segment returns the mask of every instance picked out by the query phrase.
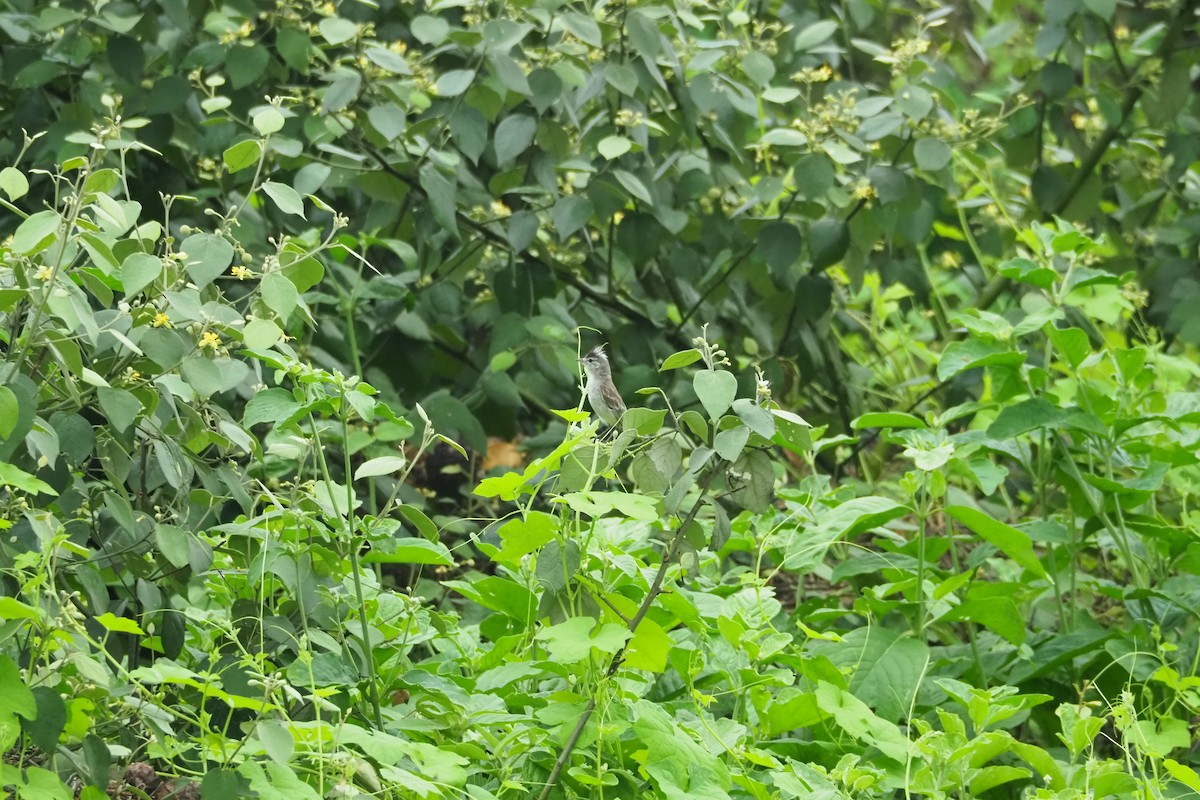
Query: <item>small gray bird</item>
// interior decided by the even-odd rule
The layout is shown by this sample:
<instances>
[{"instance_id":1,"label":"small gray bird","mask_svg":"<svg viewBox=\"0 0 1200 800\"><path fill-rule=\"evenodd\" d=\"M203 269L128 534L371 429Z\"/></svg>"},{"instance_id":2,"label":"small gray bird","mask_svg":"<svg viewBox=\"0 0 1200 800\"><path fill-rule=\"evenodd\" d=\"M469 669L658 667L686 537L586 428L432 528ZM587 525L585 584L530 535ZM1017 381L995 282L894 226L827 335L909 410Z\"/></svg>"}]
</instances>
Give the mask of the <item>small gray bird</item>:
<instances>
[{"instance_id":1,"label":"small gray bird","mask_svg":"<svg viewBox=\"0 0 1200 800\"><path fill-rule=\"evenodd\" d=\"M626 406L613 382L609 361L602 347L597 346L587 353L580 361L584 366L587 376L587 394L589 402L594 412L605 425L616 426L626 410Z\"/></svg>"}]
</instances>

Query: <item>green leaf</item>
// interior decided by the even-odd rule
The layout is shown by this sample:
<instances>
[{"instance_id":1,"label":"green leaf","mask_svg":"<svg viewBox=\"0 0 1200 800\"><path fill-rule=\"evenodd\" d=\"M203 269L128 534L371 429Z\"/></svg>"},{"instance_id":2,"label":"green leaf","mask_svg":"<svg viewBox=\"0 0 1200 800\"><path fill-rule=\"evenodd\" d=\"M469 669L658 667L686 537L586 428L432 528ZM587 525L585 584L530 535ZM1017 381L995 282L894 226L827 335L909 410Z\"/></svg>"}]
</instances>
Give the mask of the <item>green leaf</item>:
<instances>
[{"instance_id":1,"label":"green leaf","mask_svg":"<svg viewBox=\"0 0 1200 800\"><path fill-rule=\"evenodd\" d=\"M234 254L233 245L222 236L209 233L199 233L189 237L181 244L180 251L186 258L186 271L199 288L203 288L225 272L232 262Z\"/></svg>"},{"instance_id":2,"label":"green leaf","mask_svg":"<svg viewBox=\"0 0 1200 800\"><path fill-rule=\"evenodd\" d=\"M827 657L833 665L849 675L849 690L860 700L872 707L883 718L894 723L906 717L927 670L931 652L925 643L882 626L872 626L867 628L859 628L844 634L840 642L821 642L814 645L813 652Z\"/></svg>"},{"instance_id":3,"label":"green leaf","mask_svg":"<svg viewBox=\"0 0 1200 800\"><path fill-rule=\"evenodd\" d=\"M126 296L131 297L135 296L161 275L163 269L161 259L153 255L145 253L133 253L122 262L119 276Z\"/></svg>"},{"instance_id":4,"label":"green leaf","mask_svg":"<svg viewBox=\"0 0 1200 800\"><path fill-rule=\"evenodd\" d=\"M142 411L141 401L129 391L123 389L106 387L99 387L97 391L97 397L102 410L115 430L122 433L129 429Z\"/></svg>"},{"instance_id":5,"label":"green leaf","mask_svg":"<svg viewBox=\"0 0 1200 800\"><path fill-rule=\"evenodd\" d=\"M305 218L303 202L298 192L288 185L268 180L262 184L262 189L274 202L279 209L285 213L299 216Z\"/></svg>"},{"instance_id":6,"label":"green leaf","mask_svg":"<svg viewBox=\"0 0 1200 800\"><path fill-rule=\"evenodd\" d=\"M659 369L660 372L663 372L687 366L698 361L703 357L699 350L693 348L688 350L680 351L673 354L665 359Z\"/></svg>"},{"instance_id":7,"label":"green leaf","mask_svg":"<svg viewBox=\"0 0 1200 800\"><path fill-rule=\"evenodd\" d=\"M638 698L629 710L632 731L640 739L646 750L643 767L658 795L668 800L728 800L732 781L729 771L724 762L682 729L657 702Z\"/></svg>"},{"instance_id":8,"label":"green leaf","mask_svg":"<svg viewBox=\"0 0 1200 800\"><path fill-rule=\"evenodd\" d=\"M135 621L124 617L118 617L110 612L105 612L94 619L107 630L111 632L145 635L145 633Z\"/></svg>"},{"instance_id":9,"label":"green leaf","mask_svg":"<svg viewBox=\"0 0 1200 800\"><path fill-rule=\"evenodd\" d=\"M811 50L829 40L837 31L839 27L838 23L826 20L822 20L809 25L797 33L793 42L793 46L798 53Z\"/></svg>"},{"instance_id":10,"label":"green leaf","mask_svg":"<svg viewBox=\"0 0 1200 800\"><path fill-rule=\"evenodd\" d=\"M178 526L167 524L158 524L155 528L155 540L159 551L167 561L175 567L181 568L189 565L191 557L192 537L188 532Z\"/></svg>"},{"instance_id":11,"label":"green leaf","mask_svg":"<svg viewBox=\"0 0 1200 800\"><path fill-rule=\"evenodd\" d=\"M406 128L406 116L404 110L395 104L388 102L370 108L368 112L368 120L378 133L390 142L399 137Z\"/></svg>"},{"instance_id":12,"label":"green leaf","mask_svg":"<svg viewBox=\"0 0 1200 800\"><path fill-rule=\"evenodd\" d=\"M751 50L742 60L741 65L742 69L751 80L760 87L768 86L775 75L775 66L770 57L761 51Z\"/></svg>"},{"instance_id":13,"label":"green leaf","mask_svg":"<svg viewBox=\"0 0 1200 800\"><path fill-rule=\"evenodd\" d=\"M745 445L749 439L750 429L743 425L739 425L736 427L721 431L715 437L713 447L717 454L728 461L736 461L740 456Z\"/></svg>"},{"instance_id":14,"label":"green leaf","mask_svg":"<svg viewBox=\"0 0 1200 800\"><path fill-rule=\"evenodd\" d=\"M225 150L223 154L223 161L230 172L235 173L248 167L257 165L263 153L261 143L255 139L248 139L234 145Z\"/></svg>"},{"instance_id":15,"label":"green leaf","mask_svg":"<svg viewBox=\"0 0 1200 800\"><path fill-rule=\"evenodd\" d=\"M851 422L851 429L858 430L872 428L923 428L927 427L924 421L914 415L903 412L871 412L860 416Z\"/></svg>"},{"instance_id":16,"label":"green leaf","mask_svg":"<svg viewBox=\"0 0 1200 800\"><path fill-rule=\"evenodd\" d=\"M528 514L525 519L513 519L499 527L498 534L503 544L499 553L493 558L501 563L518 564L523 557L539 549L554 538L558 528L556 518L543 512L533 511Z\"/></svg>"},{"instance_id":17,"label":"green leaf","mask_svg":"<svg viewBox=\"0 0 1200 800\"><path fill-rule=\"evenodd\" d=\"M849 500L835 507L817 511L817 523L808 527L802 537L797 537L785 542L785 558L784 563L789 570L802 574L815 568L824 558L827 548L835 541L851 538L861 533L880 526L909 512L908 508L890 499L877 496L866 496Z\"/></svg>"},{"instance_id":18,"label":"green leaf","mask_svg":"<svg viewBox=\"0 0 1200 800\"><path fill-rule=\"evenodd\" d=\"M285 120L282 113L274 107L270 107L259 112L253 117L253 125L260 135L265 136L275 133L283 128Z\"/></svg>"},{"instance_id":19,"label":"green leaf","mask_svg":"<svg viewBox=\"0 0 1200 800\"><path fill-rule=\"evenodd\" d=\"M732 407L738 417L750 430L766 439L771 439L775 433L775 418L768 410L757 405L753 400L746 398L735 399Z\"/></svg>"},{"instance_id":20,"label":"green leaf","mask_svg":"<svg viewBox=\"0 0 1200 800\"><path fill-rule=\"evenodd\" d=\"M362 558L364 563L389 563L422 564L451 567L455 565L455 561L446 546L440 542L432 542L423 538L398 537L393 539L373 543L373 549Z\"/></svg>"},{"instance_id":21,"label":"green leaf","mask_svg":"<svg viewBox=\"0 0 1200 800\"><path fill-rule=\"evenodd\" d=\"M531 117L517 114L509 116L502 120L496 129L493 145L498 166L505 166L527 150L532 143L537 130L537 121Z\"/></svg>"},{"instance_id":22,"label":"green leaf","mask_svg":"<svg viewBox=\"0 0 1200 800\"><path fill-rule=\"evenodd\" d=\"M814 270L822 270L841 261L850 246L849 228L841 218L828 217L813 223L810 227L808 244Z\"/></svg>"},{"instance_id":23,"label":"green leaf","mask_svg":"<svg viewBox=\"0 0 1200 800\"><path fill-rule=\"evenodd\" d=\"M259 44L244 41L232 47L226 59L225 65L233 90L241 89L251 85L262 76L270 60L270 55L266 48Z\"/></svg>"},{"instance_id":24,"label":"green leaf","mask_svg":"<svg viewBox=\"0 0 1200 800\"><path fill-rule=\"evenodd\" d=\"M945 512L974 531L985 540L1007 555L1024 568L1041 578L1046 578L1045 569L1033 550L1032 541L1024 532L992 518L983 512L967 506L947 506Z\"/></svg>"},{"instance_id":25,"label":"green leaf","mask_svg":"<svg viewBox=\"0 0 1200 800\"><path fill-rule=\"evenodd\" d=\"M1006 440L1038 428L1055 426L1061 423L1066 413L1043 398L1033 398L1013 405L1006 405L997 416L988 429L988 435L995 439Z\"/></svg>"},{"instance_id":26,"label":"green leaf","mask_svg":"<svg viewBox=\"0 0 1200 800\"><path fill-rule=\"evenodd\" d=\"M13 234L11 248L14 253L21 254L32 254L45 248L51 241L61 225L62 218L56 211L46 210L34 214L22 221Z\"/></svg>"},{"instance_id":27,"label":"green leaf","mask_svg":"<svg viewBox=\"0 0 1200 800\"><path fill-rule=\"evenodd\" d=\"M0 386L0 439L7 439L15 429L17 424L20 406L17 396L8 386Z\"/></svg>"},{"instance_id":28,"label":"green leaf","mask_svg":"<svg viewBox=\"0 0 1200 800\"><path fill-rule=\"evenodd\" d=\"M446 20L440 17L423 14L412 19L410 27L412 34L418 41L425 45L434 46L441 44L449 34L450 26Z\"/></svg>"},{"instance_id":29,"label":"green leaf","mask_svg":"<svg viewBox=\"0 0 1200 800\"><path fill-rule=\"evenodd\" d=\"M631 408L626 411L621 420L622 430L632 430L642 436L650 436L656 434L661 428L667 413L665 409Z\"/></svg>"},{"instance_id":30,"label":"green leaf","mask_svg":"<svg viewBox=\"0 0 1200 800\"><path fill-rule=\"evenodd\" d=\"M1019 646L1025 643L1027 633L1024 621L1025 616L1015 601L1010 597L982 597L965 600L939 619L948 622L963 620L976 623L993 631L1012 644Z\"/></svg>"},{"instance_id":31,"label":"green leaf","mask_svg":"<svg viewBox=\"0 0 1200 800\"><path fill-rule=\"evenodd\" d=\"M318 28L323 37L329 44L338 45L353 39L358 34L358 27L354 22L336 16L324 18L319 24Z\"/></svg>"},{"instance_id":32,"label":"green leaf","mask_svg":"<svg viewBox=\"0 0 1200 800\"><path fill-rule=\"evenodd\" d=\"M934 104L932 96L922 87L910 84L901 89L896 95L895 106L906 116L913 120L921 120L932 111Z\"/></svg>"},{"instance_id":33,"label":"green leaf","mask_svg":"<svg viewBox=\"0 0 1200 800\"><path fill-rule=\"evenodd\" d=\"M616 653L632 633L625 626L612 623L599 624L593 617L573 617L562 623L544 628L537 633L535 638L544 643L551 659L562 664L576 663L590 657L593 647L609 654Z\"/></svg>"},{"instance_id":34,"label":"green leaf","mask_svg":"<svg viewBox=\"0 0 1200 800\"><path fill-rule=\"evenodd\" d=\"M433 163L427 163L419 171L419 183L428 198L431 210L435 220L447 231L457 234L457 182L441 173Z\"/></svg>"},{"instance_id":35,"label":"green leaf","mask_svg":"<svg viewBox=\"0 0 1200 800\"><path fill-rule=\"evenodd\" d=\"M597 146L597 151L608 160L616 159L632 150L633 142L624 136L616 135L610 135L601 140Z\"/></svg>"},{"instance_id":36,"label":"green leaf","mask_svg":"<svg viewBox=\"0 0 1200 800\"><path fill-rule=\"evenodd\" d=\"M476 70L452 70L442 74L435 83L436 94L440 97L455 97L461 95L470 87L476 76Z\"/></svg>"},{"instance_id":37,"label":"green leaf","mask_svg":"<svg viewBox=\"0 0 1200 800\"><path fill-rule=\"evenodd\" d=\"M263 302L283 320L287 320L299 303L299 294L294 284L279 272L271 272L264 275L260 285Z\"/></svg>"},{"instance_id":38,"label":"green leaf","mask_svg":"<svg viewBox=\"0 0 1200 800\"><path fill-rule=\"evenodd\" d=\"M921 138L914 147L914 156L919 167L924 170L931 171L939 171L950 163L953 153L951 147L941 139L931 138Z\"/></svg>"},{"instance_id":39,"label":"green leaf","mask_svg":"<svg viewBox=\"0 0 1200 800\"><path fill-rule=\"evenodd\" d=\"M1098 16L1107 21L1111 21L1115 14L1117 5L1117 0L1083 0L1084 6Z\"/></svg>"},{"instance_id":40,"label":"green leaf","mask_svg":"<svg viewBox=\"0 0 1200 800\"><path fill-rule=\"evenodd\" d=\"M9 463L0 462L0 485L14 488L32 495L40 493L55 496L59 494L50 485L30 474Z\"/></svg>"},{"instance_id":41,"label":"green leaf","mask_svg":"<svg viewBox=\"0 0 1200 800\"><path fill-rule=\"evenodd\" d=\"M943 381L968 370L990 366L1014 367L1024 363L1025 354L1015 349L1011 343L1000 341L989 342L974 336L965 340L953 342L946 346L940 357L937 370L938 378Z\"/></svg>"},{"instance_id":42,"label":"green leaf","mask_svg":"<svg viewBox=\"0 0 1200 800\"><path fill-rule=\"evenodd\" d=\"M283 335L281 328L273 321L260 318L256 318L247 323L242 333L243 345L252 350L266 350L279 342Z\"/></svg>"},{"instance_id":43,"label":"green leaf","mask_svg":"<svg viewBox=\"0 0 1200 800\"><path fill-rule=\"evenodd\" d=\"M736 378L732 373L722 370L703 370L694 375L693 386L697 396L708 414L709 419L714 422L730 408L736 396L738 387Z\"/></svg>"},{"instance_id":44,"label":"green leaf","mask_svg":"<svg viewBox=\"0 0 1200 800\"><path fill-rule=\"evenodd\" d=\"M1054 270L1047 267L1041 267L1026 258L1013 258L1001 264L999 268L1000 274L1012 280L1029 284L1044 289L1051 287L1059 276Z\"/></svg>"},{"instance_id":45,"label":"green leaf","mask_svg":"<svg viewBox=\"0 0 1200 800\"><path fill-rule=\"evenodd\" d=\"M34 744L44 752L50 753L55 751L67 720L67 708L57 690L46 686L40 686L31 690L36 704L36 714L34 718L23 721L22 726Z\"/></svg>"},{"instance_id":46,"label":"green leaf","mask_svg":"<svg viewBox=\"0 0 1200 800\"><path fill-rule=\"evenodd\" d=\"M297 401L289 391L281 388L272 388L265 391L255 393L247 402L243 414L242 424L247 428L266 422L280 423L288 419L301 408L301 403Z\"/></svg>"},{"instance_id":47,"label":"green leaf","mask_svg":"<svg viewBox=\"0 0 1200 800\"><path fill-rule=\"evenodd\" d=\"M408 460L400 456L383 456L368 460L359 466L355 471L354 476L356 480L392 474L401 470L407 465Z\"/></svg>"},{"instance_id":48,"label":"green leaf","mask_svg":"<svg viewBox=\"0 0 1200 800\"><path fill-rule=\"evenodd\" d=\"M781 276L799 259L803 246L803 239L800 232L796 226L786 221L776 221L768 224L760 230L757 241L757 250L773 273Z\"/></svg>"},{"instance_id":49,"label":"green leaf","mask_svg":"<svg viewBox=\"0 0 1200 800\"><path fill-rule=\"evenodd\" d=\"M558 200L551 211L551 218L557 231L560 242L564 241L571 235L583 227L589 220L593 212L593 205L587 198L581 195L566 195Z\"/></svg>"},{"instance_id":50,"label":"green leaf","mask_svg":"<svg viewBox=\"0 0 1200 800\"><path fill-rule=\"evenodd\" d=\"M824 680L818 682L816 697L819 708L831 717L842 730L861 742L875 747L887 757L902 764L907 760L909 752L909 742L894 724L877 717L866 704L850 693Z\"/></svg>"},{"instance_id":51,"label":"green leaf","mask_svg":"<svg viewBox=\"0 0 1200 800\"><path fill-rule=\"evenodd\" d=\"M34 695L22 680L19 667L10 657L4 654L0 654L0 695L3 699L4 703L3 711L7 714L17 715L29 720L35 719L37 715L37 707ZM0 725L3 725L3 716L0 716Z\"/></svg>"},{"instance_id":52,"label":"green leaf","mask_svg":"<svg viewBox=\"0 0 1200 800\"><path fill-rule=\"evenodd\" d=\"M14 201L27 194L29 186L28 181L23 172L13 167L6 167L0 170L0 190L4 191L10 201Z\"/></svg>"},{"instance_id":53,"label":"green leaf","mask_svg":"<svg viewBox=\"0 0 1200 800\"><path fill-rule=\"evenodd\" d=\"M343 687L355 685L360 678L349 666L341 653L323 652L312 655L310 659L298 658L287 668L286 672L289 682L295 686L307 688L311 686L320 687L332 686Z\"/></svg>"}]
</instances>

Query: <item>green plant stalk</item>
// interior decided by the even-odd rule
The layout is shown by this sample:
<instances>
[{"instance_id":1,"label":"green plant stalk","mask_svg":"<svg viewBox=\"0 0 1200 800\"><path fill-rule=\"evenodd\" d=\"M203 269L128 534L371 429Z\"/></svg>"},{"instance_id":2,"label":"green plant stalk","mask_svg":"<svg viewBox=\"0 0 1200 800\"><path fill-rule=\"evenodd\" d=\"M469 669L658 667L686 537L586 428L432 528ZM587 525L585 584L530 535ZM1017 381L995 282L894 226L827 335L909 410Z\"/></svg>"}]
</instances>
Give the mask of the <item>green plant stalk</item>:
<instances>
[{"instance_id":1,"label":"green plant stalk","mask_svg":"<svg viewBox=\"0 0 1200 800\"><path fill-rule=\"evenodd\" d=\"M366 617L365 600L361 582L360 566L356 543L356 533L353 512L353 487L349 451L344 445L348 438L348 426L344 407L340 418L343 441L343 453L347 492L346 530L361 633L364 659L371 690L370 694L375 724L379 730L383 729L380 698L370 646L369 629ZM322 451L318 448L318 460L323 478L328 486L333 486L325 457ZM314 441L319 443L320 439L314 416L310 412L309 421Z\"/></svg>"},{"instance_id":2,"label":"green plant stalk","mask_svg":"<svg viewBox=\"0 0 1200 800\"><path fill-rule=\"evenodd\" d=\"M700 495L672 538L646 595L634 616L629 621L627 627L634 634L661 591L666 574L676 555L688 527L694 520L705 500L705 495L718 470L711 467L697 484ZM596 708L596 701L594 695L587 703L578 722L565 743L537 800L546 800L551 792L585 728ZM613 657L604 678L612 678L618 670L633 637L629 638Z\"/></svg>"}]
</instances>

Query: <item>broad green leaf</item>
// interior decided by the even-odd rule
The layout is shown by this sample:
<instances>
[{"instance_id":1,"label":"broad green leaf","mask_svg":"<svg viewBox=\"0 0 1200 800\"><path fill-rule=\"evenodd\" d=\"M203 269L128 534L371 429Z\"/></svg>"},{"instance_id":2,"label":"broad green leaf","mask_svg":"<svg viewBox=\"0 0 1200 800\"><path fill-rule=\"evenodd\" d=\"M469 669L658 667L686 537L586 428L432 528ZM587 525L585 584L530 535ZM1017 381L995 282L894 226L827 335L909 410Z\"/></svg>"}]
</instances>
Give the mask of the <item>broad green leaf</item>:
<instances>
[{"instance_id":1,"label":"broad green leaf","mask_svg":"<svg viewBox=\"0 0 1200 800\"><path fill-rule=\"evenodd\" d=\"M630 430L635 431L642 436L650 436L655 434L661 429L667 412L663 409L629 408L621 420L622 430Z\"/></svg>"},{"instance_id":2,"label":"broad green leaf","mask_svg":"<svg viewBox=\"0 0 1200 800\"><path fill-rule=\"evenodd\" d=\"M19 199L28 193L29 185L23 172L11 166L0 169L0 190L4 191L10 201Z\"/></svg>"},{"instance_id":3,"label":"broad green leaf","mask_svg":"<svg viewBox=\"0 0 1200 800\"><path fill-rule=\"evenodd\" d=\"M1045 569L1035 553L1029 536L1024 532L992 518L983 512L969 506L946 506L946 513L980 535L985 540L1007 555L1024 568L1041 578L1046 577Z\"/></svg>"},{"instance_id":4,"label":"broad green leaf","mask_svg":"<svg viewBox=\"0 0 1200 800\"><path fill-rule=\"evenodd\" d=\"M18 715L29 720L35 719L37 714L37 707L34 695L22 680L20 670L17 664L7 655L0 653L0 695L4 700L3 712L7 715ZM4 717L0 716L0 725Z\"/></svg>"},{"instance_id":5,"label":"broad green leaf","mask_svg":"<svg viewBox=\"0 0 1200 800\"><path fill-rule=\"evenodd\" d=\"M607 159L611 160L618 158L631 150L633 145L632 141L623 136L617 135L610 135L601 140L597 146L598 152Z\"/></svg>"},{"instance_id":6,"label":"broad green leaf","mask_svg":"<svg viewBox=\"0 0 1200 800\"><path fill-rule=\"evenodd\" d=\"M1016 349L1012 343L1000 341L988 341L974 336L964 340L952 342L945 347L938 362L938 379L944 381L968 370L990 366L1014 367L1022 364L1025 359L1024 353Z\"/></svg>"},{"instance_id":7,"label":"broad green leaf","mask_svg":"<svg viewBox=\"0 0 1200 800\"><path fill-rule=\"evenodd\" d=\"M234 251L233 245L222 236L209 233L199 233L188 237L179 248L185 259L186 271L199 288L203 288L211 283L228 269L233 261Z\"/></svg>"},{"instance_id":8,"label":"broad green leaf","mask_svg":"<svg viewBox=\"0 0 1200 800\"><path fill-rule=\"evenodd\" d=\"M503 166L508 164L527 150L532 143L537 130L537 123L535 119L529 116L517 114L506 117L497 127L493 145L498 165Z\"/></svg>"},{"instance_id":9,"label":"broad green leaf","mask_svg":"<svg viewBox=\"0 0 1200 800\"><path fill-rule=\"evenodd\" d=\"M812 23L797 33L793 42L793 47L800 52L808 51L830 39L837 32L839 25L835 21L823 20Z\"/></svg>"},{"instance_id":10,"label":"broad green leaf","mask_svg":"<svg viewBox=\"0 0 1200 800\"><path fill-rule=\"evenodd\" d=\"M116 431L123 432L130 428L143 409L141 401L133 394L125 389L105 387L101 387L96 390L101 409Z\"/></svg>"},{"instance_id":11,"label":"broad green leaf","mask_svg":"<svg viewBox=\"0 0 1200 800\"><path fill-rule=\"evenodd\" d=\"M914 155L919 168L929 171L937 171L942 169L950 163L953 154L949 145L941 139L931 138L921 138L914 147Z\"/></svg>"},{"instance_id":12,"label":"broad green leaf","mask_svg":"<svg viewBox=\"0 0 1200 800\"><path fill-rule=\"evenodd\" d=\"M659 796L671 800L729 800L732 779L723 761L685 732L660 704L644 699L635 700L629 714L632 730L646 749L644 768Z\"/></svg>"},{"instance_id":13,"label":"broad green leaf","mask_svg":"<svg viewBox=\"0 0 1200 800\"><path fill-rule=\"evenodd\" d=\"M403 456L383 456L368 460L359 466L355 471L354 476L356 480L366 478L392 474L401 470L409 463Z\"/></svg>"},{"instance_id":14,"label":"broad green leaf","mask_svg":"<svg viewBox=\"0 0 1200 800\"><path fill-rule=\"evenodd\" d=\"M432 542L423 538L398 537L393 539L373 543L372 550L362 557L365 563L391 563L422 564L451 567L455 565L454 559L445 545L440 542Z\"/></svg>"},{"instance_id":15,"label":"broad green leaf","mask_svg":"<svg viewBox=\"0 0 1200 800\"><path fill-rule=\"evenodd\" d=\"M1006 440L1039 428L1056 426L1062 422L1066 413L1043 398L1032 398L1013 405L1006 405L997 416L988 429L988 435L998 440Z\"/></svg>"},{"instance_id":16,"label":"broad green leaf","mask_svg":"<svg viewBox=\"0 0 1200 800\"><path fill-rule=\"evenodd\" d=\"M124 617L118 617L110 612L106 612L95 618L97 622L107 630L112 632L145 635L145 633L135 621Z\"/></svg>"},{"instance_id":17,"label":"broad green leaf","mask_svg":"<svg viewBox=\"0 0 1200 800\"><path fill-rule=\"evenodd\" d=\"M285 322L296 308L299 302L299 294L295 286L289 279L279 272L271 272L264 275L260 285L263 302Z\"/></svg>"},{"instance_id":18,"label":"broad green leaf","mask_svg":"<svg viewBox=\"0 0 1200 800\"><path fill-rule=\"evenodd\" d=\"M242 423L245 427L249 428L257 424L268 422L278 423L286 420L301 408L301 403L294 398L291 392L281 388L272 388L264 391L255 393L246 404L243 416Z\"/></svg>"},{"instance_id":19,"label":"broad green leaf","mask_svg":"<svg viewBox=\"0 0 1200 800\"><path fill-rule=\"evenodd\" d=\"M677 352L667 357L659 368L660 373L675 369L687 366L698 361L702 358L702 354L698 349L691 349Z\"/></svg>"},{"instance_id":20,"label":"broad green leaf","mask_svg":"<svg viewBox=\"0 0 1200 800\"><path fill-rule=\"evenodd\" d=\"M348 41L356 36L358 32L358 27L354 22L335 16L323 18L318 26L320 33L329 44L337 45Z\"/></svg>"},{"instance_id":21,"label":"broad green leaf","mask_svg":"<svg viewBox=\"0 0 1200 800\"><path fill-rule=\"evenodd\" d=\"M462 94L470 87L476 76L475 70L467 69L453 70L444 73L436 80L435 90L439 97L455 97Z\"/></svg>"},{"instance_id":22,"label":"broad green leaf","mask_svg":"<svg viewBox=\"0 0 1200 800\"><path fill-rule=\"evenodd\" d=\"M784 274L800 257L803 246L803 238L795 225L784 221L776 221L768 224L760 230L757 242L758 251L772 272L778 275Z\"/></svg>"},{"instance_id":23,"label":"broad green leaf","mask_svg":"<svg viewBox=\"0 0 1200 800\"><path fill-rule=\"evenodd\" d=\"M54 496L58 494L49 484L9 463L0 462L0 486L10 487L31 495L39 493Z\"/></svg>"},{"instance_id":24,"label":"broad green leaf","mask_svg":"<svg viewBox=\"0 0 1200 800\"><path fill-rule=\"evenodd\" d=\"M721 417L731 406L736 396L738 387L736 377L730 372L723 370L703 370L695 374L693 381L693 387L710 420L715 421Z\"/></svg>"},{"instance_id":25,"label":"broad green leaf","mask_svg":"<svg viewBox=\"0 0 1200 800\"><path fill-rule=\"evenodd\" d=\"M50 210L45 210L32 215L23 221L17 228L12 237L11 248L14 253L21 254L32 254L45 248L50 242L62 223L62 218L57 212Z\"/></svg>"},{"instance_id":26,"label":"broad green leaf","mask_svg":"<svg viewBox=\"0 0 1200 800\"><path fill-rule=\"evenodd\" d=\"M816 697L819 708L831 717L841 729L856 739L881 751L886 757L901 763L906 762L911 745L895 725L875 715L867 705L852 694L824 680L818 682Z\"/></svg>"},{"instance_id":27,"label":"broad green leaf","mask_svg":"<svg viewBox=\"0 0 1200 800\"><path fill-rule=\"evenodd\" d=\"M258 164L263 152L260 142L254 138L237 143L225 150L223 154L223 161L231 173L235 173L244 169Z\"/></svg>"},{"instance_id":28,"label":"broad green leaf","mask_svg":"<svg viewBox=\"0 0 1200 800\"><path fill-rule=\"evenodd\" d=\"M305 218L303 202L298 192L288 185L268 180L262 184L262 189L274 202L279 209L285 213L299 216Z\"/></svg>"},{"instance_id":29,"label":"broad green leaf","mask_svg":"<svg viewBox=\"0 0 1200 800\"><path fill-rule=\"evenodd\" d=\"M928 646L924 642L907 635L877 625L866 628L859 628L844 634L840 642L819 642L812 646L813 652L827 657L832 664L849 675L849 690L860 700L872 707L883 718L894 723L906 718L929 665L931 656Z\"/></svg>"},{"instance_id":30,"label":"broad green leaf","mask_svg":"<svg viewBox=\"0 0 1200 800\"><path fill-rule=\"evenodd\" d=\"M120 278L125 294L129 297L135 296L162 274L163 268L161 259L153 255L145 253L133 253L122 262L120 270Z\"/></svg>"},{"instance_id":31,"label":"broad green leaf","mask_svg":"<svg viewBox=\"0 0 1200 800\"><path fill-rule=\"evenodd\" d=\"M849 229L845 222L838 218L828 217L811 224L809 231L808 244L814 270L822 270L841 261L849 247Z\"/></svg>"},{"instance_id":32,"label":"broad green leaf","mask_svg":"<svg viewBox=\"0 0 1200 800\"><path fill-rule=\"evenodd\" d=\"M277 324L269 319L256 318L247 323L243 331L243 342L246 347L255 350L265 350L276 344L283 337L283 332Z\"/></svg>"},{"instance_id":33,"label":"broad green leaf","mask_svg":"<svg viewBox=\"0 0 1200 800\"><path fill-rule=\"evenodd\" d=\"M253 118L253 124L260 135L265 136L278 132L283 128L285 120L282 114L278 109L271 107L258 112Z\"/></svg>"}]
</instances>

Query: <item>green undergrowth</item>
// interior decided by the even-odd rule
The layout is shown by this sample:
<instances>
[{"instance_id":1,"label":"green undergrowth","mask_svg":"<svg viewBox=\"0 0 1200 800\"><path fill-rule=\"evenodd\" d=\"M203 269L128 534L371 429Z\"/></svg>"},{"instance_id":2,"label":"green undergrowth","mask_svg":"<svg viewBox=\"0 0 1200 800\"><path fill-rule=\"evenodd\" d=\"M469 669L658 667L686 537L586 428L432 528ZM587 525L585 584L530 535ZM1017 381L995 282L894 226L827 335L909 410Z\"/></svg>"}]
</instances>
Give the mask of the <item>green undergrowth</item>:
<instances>
[{"instance_id":1,"label":"green undergrowth","mask_svg":"<svg viewBox=\"0 0 1200 800\"><path fill-rule=\"evenodd\" d=\"M53 174L17 170L23 180L53 184L53 206L24 212L12 171L4 183L17 224L0 265L0 587L0 784L20 798L104 797L136 763L203 797L570 798L1178 798L1200 791L1193 745L1200 704L1200 514L1194 507L1200 427L1196 353L1115 332L1139 307L1124 278L1092 266L1107 244L1062 221L1017 230L1018 248L996 271L1028 290L1008 313L953 312L954 339L939 343L901 293L864 281L846 307L862 324L843 334L846 352L885 353L874 365L880 380L904 380L931 364L940 388L917 413L882 410L857 417L850 436L811 427L796 409L781 408L747 354L728 355L707 332L657 365L673 389L646 389L616 431L602 432L582 408L556 411L521 468L482 476L467 500L448 506L415 486L426 452L449 445L425 412L331 367L307 345L313 306L337 285L329 276L371 269L342 216L263 177L208 225L178 231L131 200L120 165L137 140L117 119ZM309 230L250 247L239 236L239 214L254 214L264 197L312 216ZM227 168L263 171L273 121L265 119L256 138L224 152Z\"/></svg>"}]
</instances>

